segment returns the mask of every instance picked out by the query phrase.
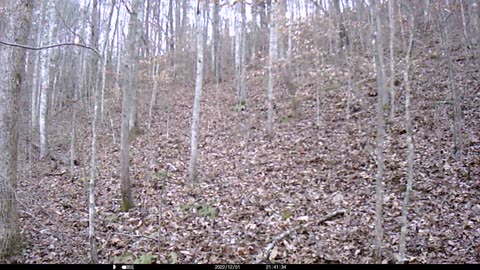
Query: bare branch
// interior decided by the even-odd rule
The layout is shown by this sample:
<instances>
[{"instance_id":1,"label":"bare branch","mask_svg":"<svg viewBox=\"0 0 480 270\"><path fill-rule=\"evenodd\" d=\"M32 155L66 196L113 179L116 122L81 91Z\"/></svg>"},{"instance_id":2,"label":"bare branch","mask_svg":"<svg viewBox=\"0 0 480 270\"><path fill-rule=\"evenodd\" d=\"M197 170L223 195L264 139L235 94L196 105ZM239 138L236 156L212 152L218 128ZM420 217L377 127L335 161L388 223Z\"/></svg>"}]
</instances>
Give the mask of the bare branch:
<instances>
[{"instance_id":1,"label":"bare branch","mask_svg":"<svg viewBox=\"0 0 480 270\"><path fill-rule=\"evenodd\" d=\"M44 46L38 47L34 47L21 44L12 43L3 41L0 40L0 44L26 49L31 50L42 50L47 49L64 46L76 46L85 48L91 50L97 54L100 58L100 55L98 51L94 48L83 44L73 43L72 42L62 43Z\"/></svg>"}]
</instances>

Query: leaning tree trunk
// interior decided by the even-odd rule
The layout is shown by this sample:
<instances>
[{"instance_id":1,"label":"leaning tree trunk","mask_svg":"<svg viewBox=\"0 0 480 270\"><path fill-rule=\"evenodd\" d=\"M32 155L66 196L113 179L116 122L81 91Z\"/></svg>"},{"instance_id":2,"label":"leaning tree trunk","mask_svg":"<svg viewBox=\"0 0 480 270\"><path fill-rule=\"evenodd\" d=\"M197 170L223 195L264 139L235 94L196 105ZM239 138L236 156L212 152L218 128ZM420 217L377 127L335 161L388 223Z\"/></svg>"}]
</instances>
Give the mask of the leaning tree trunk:
<instances>
[{"instance_id":1,"label":"leaning tree trunk","mask_svg":"<svg viewBox=\"0 0 480 270\"><path fill-rule=\"evenodd\" d=\"M198 147L198 142L200 115L200 107L202 91L203 77L203 47L202 14L203 8L201 0L197 1L196 18L196 36L197 58L197 65L195 87L195 91L194 104L192 116L191 139L191 149L189 166L188 170L189 178L191 182L197 182L197 169Z\"/></svg>"},{"instance_id":2,"label":"leaning tree trunk","mask_svg":"<svg viewBox=\"0 0 480 270\"><path fill-rule=\"evenodd\" d=\"M15 253L21 247L20 238L20 232L16 201L17 159L17 144L18 140L17 127L20 88L22 77L21 78L25 57L25 50L23 49L0 45L0 89L0 153L2 153L0 160L0 258L6 257ZM33 2L26 0L9 1L13 11L7 18L7 23L4 30L4 39L8 41L17 43L24 44L28 37L32 16Z\"/></svg>"}]
</instances>

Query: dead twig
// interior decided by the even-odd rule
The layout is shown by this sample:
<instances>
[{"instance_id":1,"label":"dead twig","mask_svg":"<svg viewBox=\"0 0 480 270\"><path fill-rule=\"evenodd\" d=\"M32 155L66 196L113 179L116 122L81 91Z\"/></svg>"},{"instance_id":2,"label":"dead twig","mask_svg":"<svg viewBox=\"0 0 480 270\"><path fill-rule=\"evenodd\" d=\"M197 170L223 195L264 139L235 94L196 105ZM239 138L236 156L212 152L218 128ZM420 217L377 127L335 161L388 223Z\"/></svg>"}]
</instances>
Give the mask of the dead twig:
<instances>
[{"instance_id":1,"label":"dead twig","mask_svg":"<svg viewBox=\"0 0 480 270\"><path fill-rule=\"evenodd\" d=\"M340 215L344 215L345 211L345 209L341 209L336 211L329 214L317 221L317 220L298 225L297 226L286 231L275 237L271 243L267 245L263 253L258 256L256 261L255 264L259 264L263 261L264 261L268 260L271 251L276 244L281 240L292 233L302 228L305 228L313 224L319 225L336 217Z\"/></svg>"}]
</instances>

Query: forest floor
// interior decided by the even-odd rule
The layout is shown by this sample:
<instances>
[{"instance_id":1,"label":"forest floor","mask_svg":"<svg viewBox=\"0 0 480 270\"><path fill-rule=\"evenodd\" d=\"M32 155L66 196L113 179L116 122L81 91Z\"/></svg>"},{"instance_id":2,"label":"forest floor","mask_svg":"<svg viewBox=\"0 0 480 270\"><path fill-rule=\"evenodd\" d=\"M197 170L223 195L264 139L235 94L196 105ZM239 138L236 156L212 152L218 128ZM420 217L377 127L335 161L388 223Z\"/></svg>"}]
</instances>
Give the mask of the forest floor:
<instances>
[{"instance_id":1,"label":"forest floor","mask_svg":"<svg viewBox=\"0 0 480 270\"><path fill-rule=\"evenodd\" d=\"M119 134L120 112L118 99L108 103L112 117L106 116L99 138L98 175L96 186L96 235L100 262L211 263L253 263L257 262L300 263L371 263L373 251L376 165L375 156L375 79L367 80L354 91L347 120L348 89L346 83L330 91L323 91L307 77L297 78L297 97L300 101L300 113L296 117L290 112L290 96L280 83L275 89L277 101L273 139L266 137L266 77L263 71L250 68L247 82L248 102L246 107L236 105L236 94L231 81L220 83L217 93L214 83L205 84L202 102L198 168L200 182L192 185L186 180L190 150L190 127L194 86L173 87L169 114L166 109L166 89L162 89L151 129L147 129L148 106L139 105L139 116L142 132L133 140L131 150L131 176L136 207L128 212L120 212ZM452 112L445 65L435 43L422 43L414 53L412 71L413 110L415 157L413 193L409 204L407 254L409 263L480 263L480 89L479 56L459 48L453 50L457 86L463 93L463 156L457 161L452 154ZM20 157L22 163L18 185L19 208L24 246L22 253L8 261L20 263L89 263L87 188L89 176L91 127L79 127L79 152L80 166L76 166L76 177L71 181L66 165L49 160L35 162L31 179L28 172L28 161ZM384 263L396 263L406 172L406 133L404 125L403 90L398 90L398 109L394 119L387 118L387 134L385 143L384 242ZM51 123L52 149L68 157L70 116L59 114ZM337 211L345 211L324 222L319 222L326 216ZM145 90L140 104L146 104L149 91ZM274 242L265 259L259 256ZM317 91L322 92L317 105ZM396 78L403 78L399 69Z\"/></svg>"}]
</instances>

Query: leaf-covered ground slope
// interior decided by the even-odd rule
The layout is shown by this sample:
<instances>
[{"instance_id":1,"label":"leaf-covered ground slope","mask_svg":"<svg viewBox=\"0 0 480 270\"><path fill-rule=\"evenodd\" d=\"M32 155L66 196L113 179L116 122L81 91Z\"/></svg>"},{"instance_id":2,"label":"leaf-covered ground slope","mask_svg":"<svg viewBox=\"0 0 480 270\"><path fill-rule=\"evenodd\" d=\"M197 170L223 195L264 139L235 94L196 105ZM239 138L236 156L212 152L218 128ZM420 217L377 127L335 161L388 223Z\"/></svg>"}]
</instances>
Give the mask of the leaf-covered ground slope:
<instances>
[{"instance_id":1,"label":"leaf-covered ground slope","mask_svg":"<svg viewBox=\"0 0 480 270\"><path fill-rule=\"evenodd\" d=\"M280 81L275 88L276 100L274 138L266 137L266 75L263 69L251 67L247 72L248 103L245 107L236 105L236 93L231 81L221 83L217 89L210 83L205 84L201 113L199 183L191 186L186 179L190 147L189 135L194 88L162 84L151 130L146 129L148 87L141 93L139 119L143 132L134 139L131 148L131 173L136 207L126 214L120 210L119 147L119 100L107 102L109 113L103 121L98 156L98 177L96 187L96 231L100 262L215 263L256 263L267 246L279 235L301 224L308 224L290 233L272 247L267 260L285 263L371 263L373 244L376 163L375 158L375 83L372 71L357 74L352 93L342 72L331 63L331 84L312 76L313 66L302 66L294 79L300 104L299 115L292 113L289 93ZM409 206L407 248L408 260L412 263L480 263L480 110L479 55L459 47L452 50L457 87L463 96L463 157L457 161L452 156L452 107L447 85L446 67L437 42L419 44L414 51L412 72L415 160L413 192ZM25 263L89 263L87 193L90 153L90 126L79 127L79 158L82 164L76 168L76 178L70 181L65 165L50 161L35 161L31 180L28 173L28 161L23 160L23 170L17 186L24 250L9 261ZM403 61L399 61L397 78L400 82L397 88L398 110L394 119L387 118L385 191L384 204L384 262L396 262L401 211L406 175L406 134L404 120L402 78ZM67 156L69 115L52 118L52 149ZM338 209L345 209L345 214L320 224L316 221ZM166 91L172 91L168 100Z\"/></svg>"}]
</instances>

